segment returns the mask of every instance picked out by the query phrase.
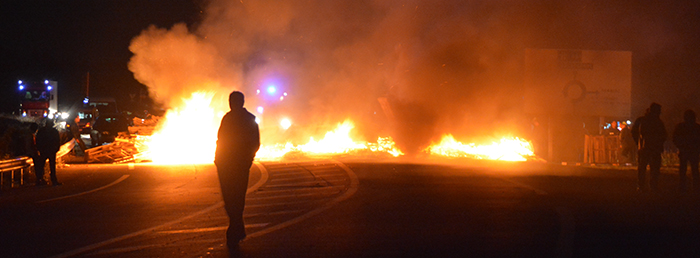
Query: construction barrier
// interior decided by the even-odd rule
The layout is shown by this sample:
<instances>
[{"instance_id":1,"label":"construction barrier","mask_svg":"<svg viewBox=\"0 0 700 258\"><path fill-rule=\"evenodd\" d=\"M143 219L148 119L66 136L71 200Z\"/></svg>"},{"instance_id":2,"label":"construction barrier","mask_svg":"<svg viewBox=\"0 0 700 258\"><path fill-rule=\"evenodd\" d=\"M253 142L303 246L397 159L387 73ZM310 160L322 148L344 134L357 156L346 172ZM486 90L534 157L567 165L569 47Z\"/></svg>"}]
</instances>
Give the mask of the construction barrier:
<instances>
[{"instance_id":1,"label":"construction barrier","mask_svg":"<svg viewBox=\"0 0 700 258\"><path fill-rule=\"evenodd\" d=\"M625 162L620 154L621 150L620 136L590 135L586 135L585 138L584 162L592 164L619 164Z\"/></svg>"}]
</instances>

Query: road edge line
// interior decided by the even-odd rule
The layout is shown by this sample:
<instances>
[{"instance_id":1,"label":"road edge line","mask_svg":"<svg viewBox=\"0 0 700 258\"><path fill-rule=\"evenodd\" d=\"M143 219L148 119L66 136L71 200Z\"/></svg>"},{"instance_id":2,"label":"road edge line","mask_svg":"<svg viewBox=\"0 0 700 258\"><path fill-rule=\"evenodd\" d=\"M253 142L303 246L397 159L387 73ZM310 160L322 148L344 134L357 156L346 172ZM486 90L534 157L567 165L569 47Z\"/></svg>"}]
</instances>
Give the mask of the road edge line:
<instances>
[{"instance_id":1,"label":"road edge line","mask_svg":"<svg viewBox=\"0 0 700 258\"><path fill-rule=\"evenodd\" d=\"M248 235L247 238L252 238L259 237L264 235L284 228L300 222L305 220L318 214L329 209L336 204L349 198L356 193L359 184L359 180L356 174L349 168L344 164L336 160L332 159L330 161L334 163L344 170L349 176L351 181L347 191L341 196L330 201L323 206L309 212L293 219L266 229Z\"/></svg>"},{"instance_id":2,"label":"road edge line","mask_svg":"<svg viewBox=\"0 0 700 258\"><path fill-rule=\"evenodd\" d=\"M58 255L50 256L50 258L61 258L75 256L98 248L110 244L143 234L155 231L160 228L166 227L203 214L224 206L223 201L219 201L213 205L192 214L186 216L166 223L142 230L110 239L70 251L59 254ZM261 171L261 178L257 183L247 190L248 193L256 190L266 181L269 176L266 169L262 168ZM256 162L256 166L260 167L259 162Z\"/></svg>"},{"instance_id":3,"label":"road edge line","mask_svg":"<svg viewBox=\"0 0 700 258\"><path fill-rule=\"evenodd\" d=\"M80 196L98 191L102 190L115 185L123 181L131 175L126 174L128 175L123 175L118 179L111 183L107 185L97 188L83 192L65 196L53 198L35 202L35 203L39 204L40 203L44 203L59 200L75 197Z\"/></svg>"}]
</instances>

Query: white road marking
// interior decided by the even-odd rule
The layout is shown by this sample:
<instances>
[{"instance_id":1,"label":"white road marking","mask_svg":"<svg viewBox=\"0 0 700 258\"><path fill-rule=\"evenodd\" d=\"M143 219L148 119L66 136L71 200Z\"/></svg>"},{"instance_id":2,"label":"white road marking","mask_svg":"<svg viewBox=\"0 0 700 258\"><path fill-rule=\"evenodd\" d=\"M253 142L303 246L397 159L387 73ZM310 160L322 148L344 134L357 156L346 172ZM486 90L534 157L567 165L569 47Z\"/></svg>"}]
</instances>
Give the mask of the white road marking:
<instances>
[{"instance_id":1,"label":"white road marking","mask_svg":"<svg viewBox=\"0 0 700 258\"><path fill-rule=\"evenodd\" d=\"M127 253L142 250L154 248L161 248L164 246L161 244L155 244L151 245L147 245L133 246L127 247L102 250L96 251L85 255L88 256L106 255L113 256L119 254ZM200 243L204 245L209 245L218 242L218 240L190 240L187 242L191 244L194 243L198 244Z\"/></svg>"},{"instance_id":2,"label":"white road marking","mask_svg":"<svg viewBox=\"0 0 700 258\"><path fill-rule=\"evenodd\" d=\"M218 227L200 228L191 229L175 230L158 231L155 233L164 234L173 234L192 233L205 232L218 231L225 230L229 227L227 226L222 226Z\"/></svg>"},{"instance_id":3,"label":"white road marking","mask_svg":"<svg viewBox=\"0 0 700 258\"><path fill-rule=\"evenodd\" d=\"M269 177L268 171L266 169L262 164L256 161L254 163L256 166L261 172L261 177L259 181L257 182L246 191L246 194L249 194L255 191L261 187L262 185L268 181Z\"/></svg>"},{"instance_id":4,"label":"white road marking","mask_svg":"<svg viewBox=\"0 0 700 258\"><path fill-rule=\"evenodd\" d=\"M169 222L149 228L124 235L86 246L56 255L50 257L55 258L59 258L76 256L98 248L134 237L143 234L153 232L159 229L173 225L194 217L207 213L224 206L223 200L197 212L191 214ZM265 183L269 176L266 169L256 161L255 164L261 169L261 179L246 191L249 193L254 191Z\"/></svg>"},{"instance_id":5,"label":"white road marking","mask_svg":"<svg viewBox=\"0 0 700 258\"><path fill-rule=\"evenodd\" d=\"M269 200L286 199L290 198L309 197L320 197L320 198L337 194L341 192L342 191L339 190L335 191L316 192L302 193L289 194L281 195L277 195L267 196L255 197L247 198L246 201L254 201Z\"/></svg>"},{"instance_id":6,"label":"white road marking","mask_svg":"<svg viewBox=\"0 0 700 258\"><path fill-rule=\"evenodd\" d=\"M516 185L523 188L528 189L535 192L538 195L545 195L549 194L547 192L533 187L526 184L522 183L506 178L499 178L505 181Z\"/></svg>"},{"instance_id":7,"label":"white road marking","mask_svg":"<svg viewBox=\"0 0 700 258\"><path fill-rule=\"evenodd\" d=\"M336 204L349 198L354 195L357 190L359 184L359 180L352 170L342 163L335 160L330 160L346 171L351 180L351 183L347 191L342 195L335 199L331 200L324 205L300 216L282 223L276 225L254 233L248 235L248 239L249 238L259 237L264 235L281 229L300 222L305 220L318 214L330 208Z\"/></svg>"},{"instance_id":8,"label":"white road marking","mask_svg":"<svg viewBox=\"0 0 700 258\"><path fill-rule=\"evenodd\" d=\"M248 214L244 214L244 219L248 218L252 218L262 216L281 215L291 214L298 213L302 213L305 211L303 210L284 210L282 211L272 212L256 213Z\"/></svg>"},{"instance_id":9,"label":"white road marking","mask_svg":"<svg viewBox=\"0 0 700 258\"><path fill-rule=\"evenodd\" d=\"M222 226L218 227L200 228L190 229L176 230L158 231L155 233L164 234L174 234L193 233L206 232L217 231L221 231L225 230L229 227L227 226ZM256 224L245 224L245 228L257 228L264 227L270 224L271 223L258 223Z\"/></svg>"},{"instance_id":10,"label":"white road marking","mask_svg":"<svg viewBox=\"0 0 700 258\"><path fill-rule=\"evenodd\" d=\"M35 202L38 203L44 203L59 200L75 197L80 196L102 190L115 185L121 182L130 176L128 175L123 175L123 176L111 183L107 185L98 188L83 192L65 196L49 199Z\"/></svg>"},{"instance_id":11,"label":"white road marking","mask_svg":"<svg viewBox=\"0 0 700 258\"><path fill-rule=\"evenodd\" d=\"M104 246L111 244L133 237L147 233L155 231L158 229L176 224L188 219L198 216L219 208L223 206L223 200L217 203L204 209L181 218L159 225L149 228L124 235L100 242L70 251L53 256L51 257L55 258L76 256L78 255L98 248Z\"/></svg>"}]
</instances>

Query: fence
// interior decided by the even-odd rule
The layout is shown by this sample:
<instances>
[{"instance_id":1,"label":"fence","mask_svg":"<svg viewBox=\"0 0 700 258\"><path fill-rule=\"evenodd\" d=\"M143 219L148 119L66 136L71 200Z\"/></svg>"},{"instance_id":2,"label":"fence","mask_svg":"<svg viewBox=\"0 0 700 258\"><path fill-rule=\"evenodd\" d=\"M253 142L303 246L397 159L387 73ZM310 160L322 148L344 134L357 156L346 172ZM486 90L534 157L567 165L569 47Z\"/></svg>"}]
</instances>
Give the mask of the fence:
<instances>
[{"instance_id":1,"label":"fence","mask_svg":"<svg viewBox=\"0 0 700 258\"><path fill-rule=\"evenodd\" d=\"M585 138L584 162L593 164L597 163L604 164L618 164L626 162L621 156L621 145L619 136L591 135L586 135Z\"/></svg>"},{"instance_id":2,"label":"fence","mask_svg":"<svg viewBox=\"0 0 700 258\"><path fill-rule=\"evenodd\" d=\"M5 185L4 179L5 181L6 174L9 174L10 183L10 187L12 187L24 185L24 180L25 174L29 174L30 170L34 164L32 159L28 157L20 157L12 159L4 160L0 160L0 191ZM59 163L61 158L73 149L75 145L75 140L72 140L62 145L57 153L57 163ZM16 179L17 175L19 176L19 180ZM44 169L49 170L48 166Z\"/></svg>"},{"instance_id":3,"label":"fence","mask_svg":"<svg viewBox=\"0 0 700 258\"><path fill-rule=\"evenodd\" d=\"M24 176L26 171L27 173L33 165L32 161L27 157L14 158L16 159L4 160L0 161L0 191L5 184L4 180L6 176L6 174L10 174L11 187L13 187L18 183L20 185L24 184ZM16 175L19 174L19 180L16 180Z\"/></svg>"}]
</instances>

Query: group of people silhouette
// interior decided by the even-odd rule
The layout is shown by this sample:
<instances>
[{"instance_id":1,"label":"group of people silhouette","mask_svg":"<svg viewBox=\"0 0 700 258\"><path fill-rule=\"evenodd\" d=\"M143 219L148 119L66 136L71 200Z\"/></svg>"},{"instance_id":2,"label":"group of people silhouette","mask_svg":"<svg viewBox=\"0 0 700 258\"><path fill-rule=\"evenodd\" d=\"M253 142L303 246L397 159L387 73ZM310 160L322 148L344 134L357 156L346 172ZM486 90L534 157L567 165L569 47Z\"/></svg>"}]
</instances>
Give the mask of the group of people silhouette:
<instances>
[{"instance_id":1,"label":"group of people silhouette","mask_svg":"<svg viewBox=\"0 0 700 258\"><path fill-rule=\"evenodd\" d=\"M33 138L28 141L29 145L27 149L29 155L33 160L37 186L41 186L48 185L48 183L44 178L46 161L48 160L51 184L55 186L61 185L57 178L56 169L56 163L57 153L60 149L61 143L61 139L58 130L54 127L54 123L52 119L45 119L42 126L36 123L31 123L29 129Z\"/></svg>"},{"instance_id":2,"label":"group of people silhouette","mask_svg":"<svg viewBox=\"0 0 700 258\"><path fill-rule=\"evenodd\" d=\"M661 105L657 103L652 103L644 115L636 119L631 130L632 136L638 147L638 191L643 193L659 191L659 182L660 170L662 162L662 154L664 151L664 144L667 139L668 134L663 122L660 118L661 110ZM697 193L700 193L700 174L699 170L700 154L700 125L696 121L696 113L692 110L688 109L683 114L683 121L675 126L672 136L672 141L678 149L679 165L679 191L686 192L690 189ZM691 168L692 178L692 187L688 184L687 173L688 164ZM649 179L647 181L647 171L649 175Z\"/></svg>"}]
</instances>

